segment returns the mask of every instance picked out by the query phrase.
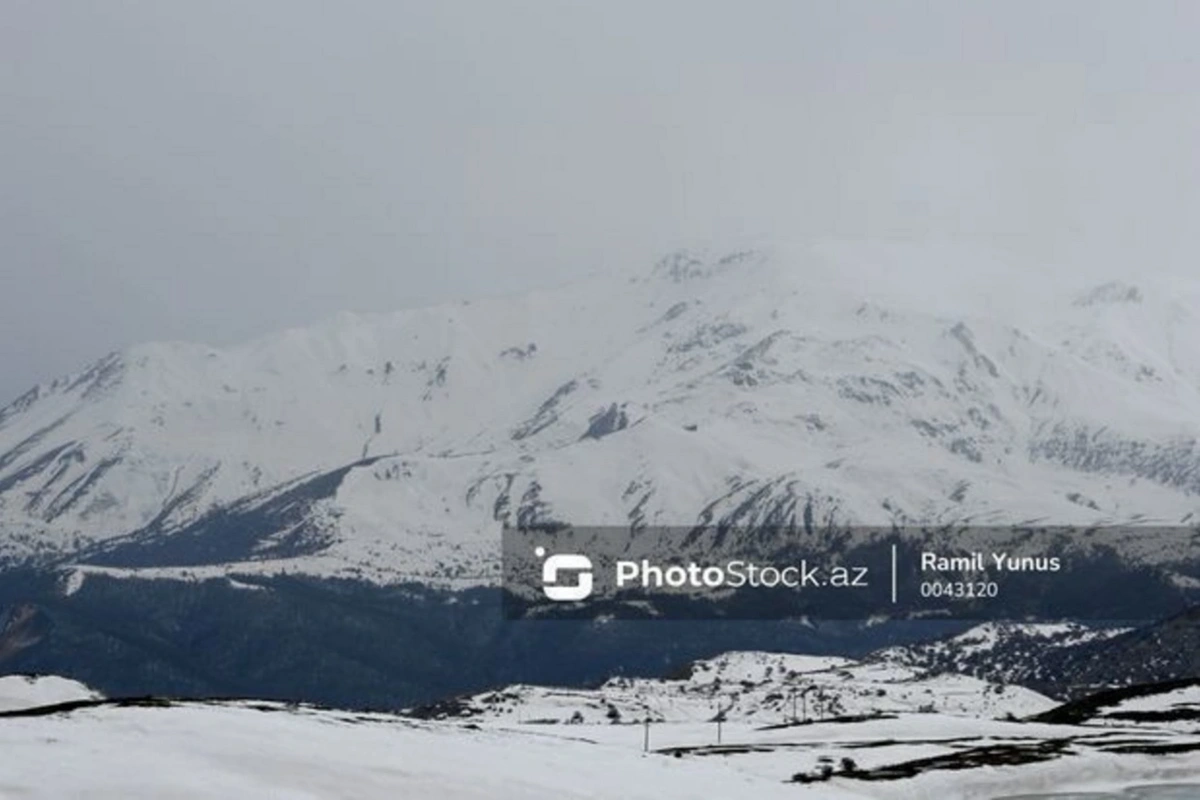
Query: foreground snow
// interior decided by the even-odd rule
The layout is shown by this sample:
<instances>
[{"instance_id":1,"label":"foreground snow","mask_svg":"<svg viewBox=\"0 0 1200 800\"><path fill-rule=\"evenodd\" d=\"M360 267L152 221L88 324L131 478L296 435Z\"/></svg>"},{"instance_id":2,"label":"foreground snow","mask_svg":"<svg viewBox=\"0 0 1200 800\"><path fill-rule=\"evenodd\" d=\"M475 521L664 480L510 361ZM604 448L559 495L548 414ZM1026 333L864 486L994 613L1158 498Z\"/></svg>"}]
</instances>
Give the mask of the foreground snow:
<instances>
[{"instance_id":1,"label":"foreground snow","mask_svg":"<svg viewBox=\"0 0 1200 800\"><path fill-rule=\"evenodd\" d=\"M792 797L785 787L719 763L701 763L641 754L631 748L549 736L541 732L473 731L450 725L418 724L387 717L284 709L266 705L268 711L236 706L185 705L171 708L98 708L63 716L3 720L0 726L0 796L119 798L370 798L588 798L597 797L662 798L665 787L678 797L727 796Z\"/></svg>"},{"instance_id":2,"label":"foreground snow","mask_svg":"<svg viewBox=\"0 0 1200 800\"><path fill-rule=\"evenodd\" d=\"M651 727L651 753L644 753L642 725L471 725L250 703L181 703L163 707L98 706L63 714L0 718L0 797L45 798L199 798L268 797L292 800L323 798L586 798L893 798L990 798L1025 791L1103 789L1148 782L1200 780L1196 754L1150 756L1106 751L1105 737L1179 742L1198 738L1145 730L1039 725L924 714L854 723L821 723L766 731L746 723L728 723L722 732L724 748L714 748L714 725L693 723L659 724ZM817 768L823 759L853 758L862 770L992 746L1028 747L1031 741L1071 740L1070 751L1042 763L925 771L910 778L864 780L840 777L821 784L789 784L792 775Z\"/></svg>"}]
</instances>

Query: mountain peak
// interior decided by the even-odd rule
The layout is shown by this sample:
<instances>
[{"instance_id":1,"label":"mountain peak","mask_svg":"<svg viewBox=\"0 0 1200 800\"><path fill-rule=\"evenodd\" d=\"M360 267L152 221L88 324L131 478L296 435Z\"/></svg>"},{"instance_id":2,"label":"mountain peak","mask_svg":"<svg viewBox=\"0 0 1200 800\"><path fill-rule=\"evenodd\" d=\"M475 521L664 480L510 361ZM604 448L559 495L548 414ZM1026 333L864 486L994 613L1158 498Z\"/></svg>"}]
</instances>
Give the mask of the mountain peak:
<instances>
[{"instance_id":1,"label":"mountain peak","mask_svg":"<svg viewBox=\"0 0 1200 800\"><path fill-rule=\"evenodd\" d=\"M762 263L765 259L765 255L753 249L735 250L715 256L708 252L684 249L680 249L665 256L656 263L652 271L653 276L667 278L677 283L706 278L752 263Z\"/></svg>"},{"instance_id":2,"label":"mountain peak","mask_svg":"<svg viewBox=\"0 0 1200 800\"><path fill-rule=\"evenodd\" d=\"M1143 302L1143 295L1140 289L1136 286L1119 281L1111 281L1095 287L1080 295L1076 298L1073 304L1079 307L1088 307L1101 305L1134 304Z\"/></svg>"}]
</instances>

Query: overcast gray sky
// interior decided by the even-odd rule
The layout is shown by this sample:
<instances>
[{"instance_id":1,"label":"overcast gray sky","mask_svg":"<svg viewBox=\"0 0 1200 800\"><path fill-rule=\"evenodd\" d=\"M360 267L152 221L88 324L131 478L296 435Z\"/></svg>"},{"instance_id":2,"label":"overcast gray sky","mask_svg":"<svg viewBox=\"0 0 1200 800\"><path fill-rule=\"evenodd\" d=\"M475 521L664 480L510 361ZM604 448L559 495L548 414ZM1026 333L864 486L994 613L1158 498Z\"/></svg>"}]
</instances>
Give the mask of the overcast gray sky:
<instances>
[{"instance_id":1,"label":"overcast gray sky","mask_svg":"<svg viewBox=\"0 0 1200 800\"><path fill-rule=\"evenodd\" d=\"M1044 259L1078 269L1191 270L1200 208L1200 67L1196 63L1200 2L947 2L752 0L661 2L313 0L105 0L2 0L0 33L0 401L119 346L147 339L184 338L222 344L343 310L386 310L481 294L516 291L614 265L646 262L673 246L735 238L947 238L981 242L1029 263Z\"/></svg>"}]
</instances>

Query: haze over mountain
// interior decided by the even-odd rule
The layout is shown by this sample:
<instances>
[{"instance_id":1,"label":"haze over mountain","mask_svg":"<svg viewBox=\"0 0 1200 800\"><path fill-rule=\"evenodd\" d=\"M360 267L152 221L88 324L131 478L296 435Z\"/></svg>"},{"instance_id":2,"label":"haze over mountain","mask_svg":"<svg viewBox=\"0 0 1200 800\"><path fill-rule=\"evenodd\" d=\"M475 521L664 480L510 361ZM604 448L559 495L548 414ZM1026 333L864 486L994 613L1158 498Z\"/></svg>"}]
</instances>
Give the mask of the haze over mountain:
<instances>
[{"instance_id":1,"label":"haze over mountain","mask_svg":"<svg viewBox=\"0 0 1200 800\"><path fill-rule=\"evenodd\" d=\"M185 339L224 346L345 309L383 311L559 283L698 242L840 239L966 242L1047 274L1078 274L1095 283L1125 274L1193 273L1200 195L1194 141L1200 133L1200 91L1193 45L1200 9L1189 3L1060 2L855 4L758 0L749 4L674 0L598 3L354 0L332 16L323 3L261 0L254 5L217 0L198 6L20 3L0 31L0 95L6 100L0 137L6 180L0 188L0 236L6 255L0 282L0 401L111 349L146 340Z\"/></svg>"}]
</instances>

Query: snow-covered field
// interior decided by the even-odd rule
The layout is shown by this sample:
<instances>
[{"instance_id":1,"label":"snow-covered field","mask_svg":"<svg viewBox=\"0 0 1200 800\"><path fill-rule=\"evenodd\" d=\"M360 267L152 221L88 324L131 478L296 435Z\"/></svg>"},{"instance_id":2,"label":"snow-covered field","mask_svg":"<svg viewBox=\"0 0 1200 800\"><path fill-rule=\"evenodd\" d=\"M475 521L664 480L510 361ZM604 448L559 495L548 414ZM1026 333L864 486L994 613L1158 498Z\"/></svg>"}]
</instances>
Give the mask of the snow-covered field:
<instances>
[{"instance_id":1,"label":"snow-covered field","mask_svg":"<svg viewBox=\"0 0 1200 800\"><path fill-rule=\"evenodd\" d=\"M324 798L655 798L994 798L1018 793L1114 790L1129 786L1200 781L1200 721L1179 711L1200 712L1200 698L1192 686L1148 690L1089 712L1070 724L1034 720L1057 704L1029 690L951 674L924 674L887 658L866 661L765 652L734 652L694 663L676 677L659 680L615 678L593 689L516 685L396 715L342 711L259 701L105 700L81 684L54 677L0 677L0 798L209 798L266 797L305 800ZM1166 718L1121 717L1121 712L1177 712Z\"/></svg>"},{"instance_id":2,"label":"snow-covered field","mask_svg":"<svg viewBox=\"0 0 1200 800\"><path fill-rule=\"evenodd\" d=\"M1200 737L1131 729L1048 726L927 714L854 723L822 723L765 731L745 722L725 724L719 749L713 724L661 723L650 726L650 752L644 752L644 727L638 724L502 725L414 721L395 717L244 703L181 703L166 707L98 707L45 716L0 718L0 798L209 798L266 797L300 800L324 798L421 798L455 800L470 798L713 798L989 798L1026 791L1104 789L1149 782L1200 780L1200 765L1194 753L1156 756L1113 753L1106 743L1122 739L1200 743ZM865 776L886 766L941 756L969 759L982 748L1025 748L1044 741L1069 741L1069 750L1040 763L932 769L907 777L869 779L840 776L814 785L791 783L792 777L851 757Z\"/></svg>"}]
</instances>

